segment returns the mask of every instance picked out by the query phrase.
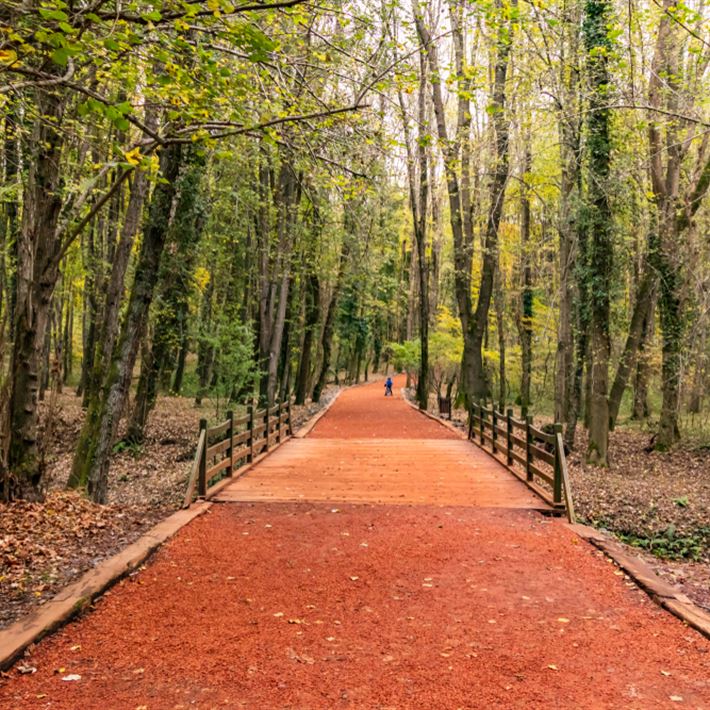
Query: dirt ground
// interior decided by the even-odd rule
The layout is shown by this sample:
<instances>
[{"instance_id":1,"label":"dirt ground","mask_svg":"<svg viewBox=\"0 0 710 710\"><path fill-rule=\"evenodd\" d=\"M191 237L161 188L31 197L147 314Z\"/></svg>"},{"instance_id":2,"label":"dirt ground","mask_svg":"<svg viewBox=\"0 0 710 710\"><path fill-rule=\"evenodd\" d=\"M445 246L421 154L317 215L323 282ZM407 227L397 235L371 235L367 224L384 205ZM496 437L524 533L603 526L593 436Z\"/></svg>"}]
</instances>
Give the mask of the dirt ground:
<instances>
[{"instance_id":1,"label":"dirt ground","mask_svg":"<svg viewBox=\"0 0 710 710\"><path fill-rule=\"evenodd\" d=\"M179 532L145 567L98 600L93 611L38 645L0 684L0 708L98 709L255 708L361 709L456 708L710 708L710 642L657 606L605 557L571 532L562 522L531 511L454 506L303 503L218 503ZM384 405L375 394L370 397L373 422ZM408 438L393 441L392 466ZM357 456L349 456L352 471L358 471ZM329 412L319 426L327 432Z\"/></svg>"},{"instance_id":2,"label":"dirt ground","mask_svg":"<svg viewBox=\"0 0 710 710\"><path fill-rule=\"evenodd\" d=\"M208 407L196 408L191 399L180 397L161 397L150 419L145 442L139 450L114 452L110 473L109 506L95 505L78 494L64 490L84 415L79 398L67 392L60 396L48 427L47 406L43 404L43 424L47 442L46 449L49 489L48 496L43 503L12 502L9 506L0 502L0 628L5 627L44 603L86 571L134 541L149 528L178 508L184 497L187 473L193 457L200 417L212 415ZM331 386L324 393L320 403L293 408L295 428L327 404L339 389Z\"/></svg>"}]
</instances>

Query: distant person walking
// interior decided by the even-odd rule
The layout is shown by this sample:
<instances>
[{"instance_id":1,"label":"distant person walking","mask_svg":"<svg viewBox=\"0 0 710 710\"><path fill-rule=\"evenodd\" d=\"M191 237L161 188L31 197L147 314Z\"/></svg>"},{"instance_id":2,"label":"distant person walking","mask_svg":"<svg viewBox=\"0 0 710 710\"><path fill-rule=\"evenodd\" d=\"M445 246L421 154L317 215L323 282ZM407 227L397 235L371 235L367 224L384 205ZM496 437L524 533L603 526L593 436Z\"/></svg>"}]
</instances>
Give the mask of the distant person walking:
<instances>
[{"instance_id":1,"label":"distant person walking","mask_svg":"<svg viewBox=\"0 0 710 710\"><path fill-rule=\"evenodd\" d=\"M385 384L385 396L393 396L393 389L392 391L393 383L392 378L388 376L386 381Z\"/></svg>"}]
</instances>

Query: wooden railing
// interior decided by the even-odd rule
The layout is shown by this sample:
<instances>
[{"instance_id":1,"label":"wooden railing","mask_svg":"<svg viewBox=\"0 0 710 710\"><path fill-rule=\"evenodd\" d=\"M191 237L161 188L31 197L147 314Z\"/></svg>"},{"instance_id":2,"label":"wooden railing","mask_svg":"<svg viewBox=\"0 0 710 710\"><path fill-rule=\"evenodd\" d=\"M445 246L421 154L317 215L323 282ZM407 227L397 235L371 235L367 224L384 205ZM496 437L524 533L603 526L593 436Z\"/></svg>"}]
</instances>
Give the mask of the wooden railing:
<instances>
[{"instance_id":1,"label":"wooden railing","mask_svg":"<svg viewBox=\"0 0 710 710\"><path fill-rule=\"evenodd\" d=\"M206 419L201 419L198 441L184 500L184 507L190 506L195 497L207 497L211 487L225 477L229 478L243 466L251 463L260 455L280 443L292 433L291 401L278 403L267 409L255 410L250 407L247 414L235 418L233 412L227 412L227 419L221 423L208 428Z\"/></svg>"},{"instance_id":2,"label":"wooden railing","mask_svg":"<svg viewBox=\"0 0 710 710\"><path fill-rule=\"evenodd\" d=\"M569 520L574 523L575 517L561 424L550 425L549 432L533 426L532 417L527 416L524 420L514 418L511 408L504 414L491 407L474 403L469 412L468 437L506 466L508 470L522 480L544 500L555 509L565 509Z\"/></svg>"}]
</instances>

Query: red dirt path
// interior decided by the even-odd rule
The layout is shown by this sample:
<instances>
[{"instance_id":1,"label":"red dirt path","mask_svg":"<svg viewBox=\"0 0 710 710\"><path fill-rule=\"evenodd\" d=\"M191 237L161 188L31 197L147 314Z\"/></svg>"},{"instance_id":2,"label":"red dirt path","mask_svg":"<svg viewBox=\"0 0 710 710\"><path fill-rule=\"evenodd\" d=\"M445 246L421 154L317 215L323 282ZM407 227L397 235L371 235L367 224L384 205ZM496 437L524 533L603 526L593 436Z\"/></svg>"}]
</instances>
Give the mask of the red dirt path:
<instances>
[{"instance_id":1,"label":"red dirt path","mask_svg":"<svg viewBox=\"0 0 710 710\"><path fill-rule=\"evenodd\" d=\"M604 558L560 523L530 511L430 505L361 505L322 503L222 503L183 529L144 570L115 587L90 614L40 644L25 662L38 668L34 675L14 674L0 688L0 708L119 709L217 708L292 709L374 708L422 709L489 708L710 708L710 642L655 605ZM82 676L78 681L62 681L68 673ZM338 403L318 426L325 426Z\"/></svg>"},{"instance_id":2,"label":"red dirt path","mask_svg":"<svg viewBox=\"0 0 710 710\"><path fill-rule=\"evenodd\" d=\"M316 425L308 438L354 439L361 438L418 439L457 439L457 434L433 420L421 415L414 409L402 401L400 392L406 381L404 376L394 377L393 397L384 397L384 382L376 382L370 385L356 387L344 390L323 418Z\"/></svg>"}]
</instances>

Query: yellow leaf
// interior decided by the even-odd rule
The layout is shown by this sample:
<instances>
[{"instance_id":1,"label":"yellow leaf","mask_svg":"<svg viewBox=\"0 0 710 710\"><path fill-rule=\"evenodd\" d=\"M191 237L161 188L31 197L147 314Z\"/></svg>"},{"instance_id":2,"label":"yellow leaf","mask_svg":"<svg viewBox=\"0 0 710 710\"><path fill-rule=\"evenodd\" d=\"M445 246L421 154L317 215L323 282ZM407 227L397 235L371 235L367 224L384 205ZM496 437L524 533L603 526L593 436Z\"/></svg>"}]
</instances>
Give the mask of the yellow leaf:
<instances>
[{"instance_id":1,"label":"yellow leaf","mask_svg":"<svg viewBox=\"0 0 710 710\"><path fill-rule=\"evenodd\" d=\"M17 59L17 54L14 50L8 49L2 49L0 52L0 63L6 64L10 64L14 63Z\"/></svg>"},{"instance_id":2,"label":"yellow leaf","mask_svg":"<svg viewBox=\"0 0 710 710\"><path fill-rule=\"evenodd\" d=\"M129 164L136 166L140 164L142 157L139 146L123 154Z\"/></svg>"}]
</instances>

